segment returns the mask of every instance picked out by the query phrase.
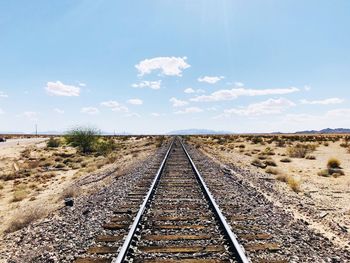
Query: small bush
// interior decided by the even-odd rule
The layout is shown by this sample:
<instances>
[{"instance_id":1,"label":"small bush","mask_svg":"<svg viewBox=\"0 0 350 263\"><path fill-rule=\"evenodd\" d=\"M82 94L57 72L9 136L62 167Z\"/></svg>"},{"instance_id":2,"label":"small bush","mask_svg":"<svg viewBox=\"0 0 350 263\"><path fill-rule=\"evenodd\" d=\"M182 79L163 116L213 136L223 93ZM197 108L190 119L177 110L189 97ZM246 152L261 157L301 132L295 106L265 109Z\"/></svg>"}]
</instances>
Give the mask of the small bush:
<instances>
[{"instance_id":1,"label":"small bush","mask_svg":"<svg viewBox=\"0 0 350 263\"><path fill-rule=\"evenodd\" d=\"M284 174L281 174L277 176L276 179L277 180L283 182L287 182L288 180L288 176Z\"/></svg>"},{"instance_id":2,"label":"small bush","mask_svg":"<svg viewBox=\"0 0 350 263\"><path fill-rule=\"evenodd\" d=\"M318 172L318 176L327 177L329 177L330 176L329 171L328 169L323 169L325 170L322 170Z\"/></svg>"},{"instance_id":3,"label":"small bush","mask_svg":"<svg viewBox=\"0 0 350 263\"><path fill-rule=\"evenodd\" d=\"M284 158L279 161L285 163L290 163L292 160L289 158Z\"/></svg>"},{"instance_id":4,"label":"small bush","mask_svg":"<svg viewBox=\"0 0 350 263\"><path fill-rule=\"evenodd\" d=\"M94 148L94 149L99 155L103 155L105 156L109 154L115 150L116 148L116 144L114 140L112 139L109 139L105 140L98 140L95 145Z\"/></svg>"},{"instance_id":5,"label":"small bush","mask_svg":"<svg viewBox=\"0 0 350 263\"><path fill-rule=\"evenodd\" d=\"M3 183L0 182L0 190L4 189L4 187Z\"/></svg>"},{"instance_id":6,"label":"small bush","mask_svg":"<svg viewBox=\"0 0 350 263\"><path fill-rule=\"evenodd\" d=\"M267 166L271 166L276 167L277 165L275 161L270 159L269 159L265 161L265 163Z\"/></svg>"},{"instance_id":7,"label":"small bush","mask_svg":"<svg viewBox=\"0 0 350 263\"><path fill-rule=\"evenodd\" d=\"M279 171L277 169L269 167L269 169L268 167L265 171L266 173L275 175L279 174Z\"/></svg>"},{"instance_id":8,"label":"small bush","mask_svg":"<svg viewBox=\"0 0 350 263\"><path fill-rule=\"evenodd\" d=\"M12 202L19 202L23 200L28 196L28 192L25 188L25 187L18 186L14 191L13 193L13 197Z\"/></svg>"},{"instance_id":9,"label":"small bush","mask_svg":"<svg viewBox=\"0 0 350 263\"><path fill-rule=\"evenodd\" d=\"M305 159L310 160L316 160L316 157L313 155L307 155L305 158Z\"/></svg>"},{"instance_id":10,"label":"small bush","mask_svg":"<svg viewBox=\"0 0 350 263\"><path fill-rule=\"evenodd\" d=\"M54 148L56 148L60 146L60 140L56 138L52 137L50 137L49 141L47 143L47 147Z\"/></svg>"},{"instance_id":11,"label":"small bush","mask_svg":"<svg viewBox=\"0 0 350 263\"><path fill-rule=\"evenodd\" d=\"M288 156L294 158L305 158L306 155L316 150L316 145L312 144L301 144L299 143L294 146L288 147L287 152Z\"/></svg>"},{"instance_id":12,"label":"small bush","mask_svg":"<svg viewBox=\"0 0 350 263\"><path fill-rule=\"evenodd\" d=\"M267 165L263 163L258 159L254 159L251 163L251 165L258 167L263 169L267 167Z\"/></svg>"},{"instance_id":13,"label":"small bush","mask_svg":"<svg viewBox=\"0 0 350 263\"><path fill-rule=\"evenodd\" d=\"M299 192L301 191L300 186L300 182L298 181L294 178L290 176L291 177L288 177L287 183L293 191L298 193Z\"/></svg>"},{"instance_id":14,"label":"small bush","mask_svg":"<svg viewBox=\"0 0 350 263\"><path fill-rule=\"evenodd\" d=\"M340 168L340 166L341 164L339 160L335 158L330 158L332 159L329 159L327 163L327 167L330 169L331 168Z\"/></svg>"}]
</instances>

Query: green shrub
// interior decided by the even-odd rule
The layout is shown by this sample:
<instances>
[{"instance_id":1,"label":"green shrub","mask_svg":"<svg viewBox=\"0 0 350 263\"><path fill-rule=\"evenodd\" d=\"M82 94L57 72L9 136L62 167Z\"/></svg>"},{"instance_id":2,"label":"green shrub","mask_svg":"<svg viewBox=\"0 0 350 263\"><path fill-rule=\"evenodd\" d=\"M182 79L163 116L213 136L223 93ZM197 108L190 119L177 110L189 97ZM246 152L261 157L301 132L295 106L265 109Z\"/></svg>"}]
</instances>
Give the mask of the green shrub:
<instances>
[{"instance_id":1,"label":"green shrub","mask_svg":"<svg viewBox=\"0 0 350 263\"><path fill-rule=\"evenodd\" d=\"M65 136L64 136L67 143L73 146L73 147L77 147L81 152L85 153L89 153L93 151L100 134L101 133L97 130L93 128L89 127L77 127L67 132Z\"/></svg>"},{"instance_id":2,"label":"green shrub","mask_svg":"<svg viewBox=\"0 0 350 263\"><path fill-rule=\"evenodd\" d=\"M52 137L50 137L49 141L47 143L47 147L54 148L56 148L60 146L60 140L56 138Z\"/></svg>"},{"instance_id":3,"label":"green shrub","mask_svg":"<svg viewBox=\"0 0 350 263\"><path fill-rule=\"evenodd\" d=\"M103 155L105 156L109 154L115 150L116 148L116 144L114 140L112 139L110 139L104 140L101 139L97 141L94 147L94 149L99 155Z\"/></svg>"}]
</instances>

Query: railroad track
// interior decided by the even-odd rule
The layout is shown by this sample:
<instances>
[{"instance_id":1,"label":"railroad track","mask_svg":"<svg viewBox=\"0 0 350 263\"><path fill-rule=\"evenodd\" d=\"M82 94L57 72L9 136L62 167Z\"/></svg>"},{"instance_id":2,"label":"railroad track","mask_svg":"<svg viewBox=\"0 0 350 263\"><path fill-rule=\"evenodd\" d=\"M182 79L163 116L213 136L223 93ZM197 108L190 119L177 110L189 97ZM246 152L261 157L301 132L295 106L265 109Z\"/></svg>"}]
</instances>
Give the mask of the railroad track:
<instances>
[{"instance_id":1,"label":"railroad track","mask_svg":"<svg viewBox=\"0 0 350 263\"><path fill-rule=\"evenodd\" d=\"M97 237L92 246L86 251L85 255L77 259L75 263L95 263L144 262L149 263L158 262L163 263L182 262L207 263L230 262L249 262L242 248L236 239L204 181L182 143L179 139L175 139L170 146L162 163L155 176L147 175L134 189L129 195L124 205L120 206L114 211L114 215L103 227L103 233Z\"/></svg>"}]
</instances>

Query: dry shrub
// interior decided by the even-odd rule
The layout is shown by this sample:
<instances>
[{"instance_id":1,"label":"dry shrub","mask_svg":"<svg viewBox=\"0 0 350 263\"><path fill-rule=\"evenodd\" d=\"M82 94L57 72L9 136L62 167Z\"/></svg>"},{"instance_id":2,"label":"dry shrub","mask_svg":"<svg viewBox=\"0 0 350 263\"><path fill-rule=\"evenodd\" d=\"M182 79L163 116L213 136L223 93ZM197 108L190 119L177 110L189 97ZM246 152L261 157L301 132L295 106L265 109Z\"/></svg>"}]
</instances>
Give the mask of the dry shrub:
<instances>
[{"instance_id":1,"label":"dry shrub","mask_svg":"<svg viewBox=\"0 0 350 263\"><path fill-rule=\"evenodd\" d=\"M277 176L276 179L277 180L283 182L287 182L288 180L288 176L284 174L281 174Z\"/></svg>"},{"instance_id":2,"label":"dry shrub","mask_svg":"<svg viewBox=\"0 0 350 263\"><path fill-rule=\"evenodd\" d=\"M0 182L0 190L4 189L4 186L2 182Z\"/></svg>"},{"instance_id":3,"label":"dry shrub","mask_svg":"<svg viewBox=\"0 0 350 263\"><path fill-rule=\"evenodd\" d=\"M14 189L12 202L17 202L21 201L27 197L29 193L28 192L26 185L20 184L14 187L16 188Z\"/></svg>"},{"instance_id":4,"label":"dry shrub","mask_svg":"<svg viewBox=\"0 0 350 263\"><path fill-rule=\"evenodd\" d=\"M276 167L277 165L275 161L271 159L269 159L264 162L267 166L271 166Z\"/></svg>"},{"instance_id":5,"label":"dry shrub","mask_svg":"<svg viewBox=\"0 0 350 263\"><path fill-rule=\"evenodd\" d=\"M268 167L265 171L266 171L266 173L275 175L279 174L279 170L275 168Z\"/></svg>"},{"instance_id":6,"label":"dry shrub","mask_svg":"<svg viewBox=\"0 0 350 263\"><path fill-rule=\"evenodd\" d=\"M291 177L288 177L287 183L293 191L298 193L299 192L301 191L300 186L300 182L295 179L296 178L289 176Z\"/></svg>"},{"instance_id":7,"label":"dry shrub","mask_svg":"<svg viewBox=\"0 0 350 263\"><path fill-rule=\"evenodd\" d=\"M79 195L80 191L77 187L71 186L67 188L62 192L61 199L62 197L62 199L75 197Z\"/></svg>"},{"instance_id":8,"label":"dry shrub","mask_svg":"<svg viewBox=\"0 0 350 263\"><path fill-rule=\"evenodd\" d=\"M316 150L316 145L312 144L303 144L299 143L294 146L288 147L287 152L288 156L294 158L305 158L306 155Z\"/></svg>"},{"instance_id":9,"label":"dry shrub","mask_svg":"<svg viewBox=\"0 0 350 263\"><path fill-rule=\"evenodd\" d=\"M330 169L332 168L336 169L338 168L339 170L341 163L338 159L334 158L330 158L332 159L329 159L327 163L327 167Z\"/></svg>"},{"instance_id":10,"label":"dry shrub","mask_svg":"<svg viewBox=\"0 0 350 263\"><path fill-rule=\"evenodd\" d=\"M46 214L46 210L41 207L36 207L38 206L34 207L27 207L27 209L23 212L18 212L17 214L13 216L13 218L8 227L5 231L5 233L11 233L26 227L33 222L45 216Z\"/></svg>"},{"instance_id":11,"label":"dry shrub","mask_svg":"<svg viewBox=\"0 0 350 263\"><path fill-rule=\"evenodd\" d=\"M263 163L258 159L254 159L251 163L251 165L258 167L263 169L266 168L267 165Z\"/></svg>"},{"instance_id":12,"label":"dry shrub","mask_svg":"<svg viewBox=\"0 0 350 263\"><path fill-rule=\"evenodd\" d=\"M280 160L280 162L287 163L289 163L293 161L289 158L284 158Z\"/></svg>"},{"instance_id":13,"label":"dry shrub","mask_svg":"<svg viewBox=\"0 0 350 263\"><path fill-rule=\"evenodd\" d=\"M316 160L316 157L313 155L307 155L305 158L305 159L310 160Z\"/></svg>"},{"instance_id":14,"label":"dry shrub","mask_svg":"<svg viewBox=\"0 0 350 263\"><path fill-rule=\"evenodd\" d=\"M276 180L287 183L290 188L295 192L297 192L297 193L301 191L300 185L300 181L296 180L293 176L289 176L284 174L281 174L276 177Z\"/></svg>"}]
</instances>

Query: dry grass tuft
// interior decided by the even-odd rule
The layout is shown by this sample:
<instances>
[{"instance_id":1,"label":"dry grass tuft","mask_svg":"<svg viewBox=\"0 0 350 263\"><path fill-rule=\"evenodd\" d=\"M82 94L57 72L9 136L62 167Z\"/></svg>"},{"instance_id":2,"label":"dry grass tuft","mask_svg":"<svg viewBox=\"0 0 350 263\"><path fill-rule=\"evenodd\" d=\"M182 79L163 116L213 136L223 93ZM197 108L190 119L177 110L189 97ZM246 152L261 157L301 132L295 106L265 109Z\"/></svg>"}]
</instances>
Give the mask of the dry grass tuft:
<instances>
[{"instance_id":1,"label":"dry grass tuft","mask_svg":"<svg viewBox=\"0 0 350 263\"><path fill-rule=\"evenodd\" d=\"M45 216L46 212L43 208L39 207L30 207L25 210L25 212L18 212L15 216L14 214L13 218L8 227L5 231L5 233L11 233L26 227L33 222Z\"/></svg>"},{"instance_id":2,"label":"dry grass tuft","mask_svg":"<svg viewBox=\"0 0 350 263\"><path fill-rule=\"evenodd\" d=\"M297 193L301 191L300 184L301 186L300 181L296 180L293 176L285 175L286 174L281 174L276 177L276 180L286 183L293 191Z\"/></svg>"}]
</instances>

